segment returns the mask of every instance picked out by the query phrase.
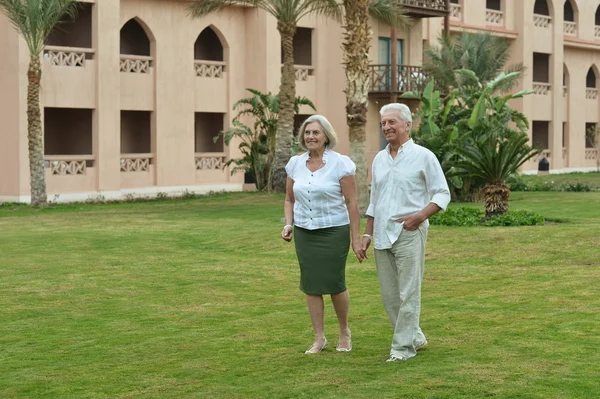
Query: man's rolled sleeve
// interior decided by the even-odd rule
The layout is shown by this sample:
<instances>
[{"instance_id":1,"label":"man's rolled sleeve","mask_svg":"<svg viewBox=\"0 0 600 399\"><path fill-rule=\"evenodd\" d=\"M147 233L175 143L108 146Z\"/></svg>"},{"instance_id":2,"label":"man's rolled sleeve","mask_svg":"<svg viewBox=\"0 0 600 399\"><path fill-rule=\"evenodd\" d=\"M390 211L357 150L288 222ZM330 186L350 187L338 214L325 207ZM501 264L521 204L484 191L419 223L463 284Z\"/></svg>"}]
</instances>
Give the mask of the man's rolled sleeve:
<instances>
[{"instance_id":1,"label":"man's rolled sleeve","mask_svg":"<svg viewBox=\"0 0 600 399\"><path fill-rule=\"evenodd\" d=\"M430 202L432 202L439 206L441 209L445 211L451 199L449 188L443 171L439 162L433 153L431 153L427 160L426 166L427 170L426 180L427 184L427 190L431 198Z\"/></svg>"},{"instance_id":2,"label":"man's rolled sleeve","mask_svg":"<svg viewBox=\"0 0 600 399\"><path fill-rule=\"evenodd\" d=\"M372 217L376 216L374 215L375 211L375 207L373 203L370 203L366 212L366 215Z\"/></svg>"},{"instance_id":3,"label":"man's rolled sleeve","mask_svg":"<svg viewBox=\"0 0 600 399\"><path fill-rule=\"evenodd\" d=\"M444 211L446 210L449 203L451 199L449 192L447 193L441 193L441 192L433 195L431 202L435 203L437 205Z\"/></svg>"}]
</instances>

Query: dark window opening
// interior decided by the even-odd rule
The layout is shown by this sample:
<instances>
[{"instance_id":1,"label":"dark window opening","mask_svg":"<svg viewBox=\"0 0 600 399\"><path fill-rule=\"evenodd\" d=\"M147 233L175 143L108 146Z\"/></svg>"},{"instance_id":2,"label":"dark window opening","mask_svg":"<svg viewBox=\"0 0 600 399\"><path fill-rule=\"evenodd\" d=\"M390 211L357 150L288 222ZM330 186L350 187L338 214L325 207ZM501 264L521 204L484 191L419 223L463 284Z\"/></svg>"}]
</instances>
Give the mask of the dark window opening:
<instances>
[{"instance_id":1,"label":"dark window opening","mask_svg":"<svg viewBox=\"0 0 600 399\"><path fill-rule=\"evenodd\" d=\"M200 34L195 42L194 53L195 60L203 60L224 62L224 50L221 41L212 28L205 28Z\"/></svg>"},{"instance_id":2,"label":"dark window opening","mask_svg":"<svg viewBox=\"0 0 600 399\"><path fill-rule=\"evenodd\" d=\"M211 113L197 112L195 115L195 153L214 152L224 152L224 143L221 136L215 143L214 139L224 128L224 122L225 114L221 113Z\"/></svg>"},{"instance_id":3,"label":"dark window opening","mask_svg":"<svg viewBox=\"0 0 600 399\"><path fill-rule=\"evenodd\" d=\"M548 135L549 127L549 121L532 121L532 142L535 149L545 150L549 148L549 133Z\"/></svg>"},{"instance_id":4,"label":"dark window opening","mask_svg":"<svg viewBox=\"0 0 600 399\"><path fill-rule=\"evenodd\" d=\"M537 53L533 53L533 82L545 83L549 83L549 54Z\"/></svg>"},{"instance_id":5,"label":"dark window opening","mask_svg":"<svg viewBox=\"0 0 600 399\"><path fill-rule=\"evenodd\" d=\"M146 154L152 152L151 147L151 111L121 111L121 154Z\"/></svg>"},{"instance_id":6,"label":"dark window opening","mask_svg":"<svg viewBox=\"0 0 600 399\"><path fill-rule=\"evenodd\" d=\"M494 10L501 11L501 0L486 0L486 8L489 9Z\"/></svg>"},{"instance_id":7,"label":"dark window opening","mask_svg":"<svg viewBox=\"0 0 600 399\"><path fill-rule=\"evenodd\" d=\"M58 23L49 35L46 43L47 45L65 47L92 48L92 10L93 4L89 3L79 3L77 14L75 19L65 18Z\"/></svg>"},{"instance_id":8,"label":"dark window opening","mask_svg":"<svg viewBox=\"0 0 600 399\"><path fill-rule=\"evenodd\" d=\"M123 27L120 32L120 54L136 55L143 56L151 56L150 47L150 41L144 29L135 19L130 19Z\"/></svg>"},{"instance_id":9,"label":"dark window opening","mask_svg":"<svg viewBox=\"0 0 600 399\"><path fill-rule=\"evenodd\" d=\"M585 144L586 148L595 148L596 142L598 136L596 133L596 123L586 123L586 129Z\"/></svg>"},{"instance_id":10,"label":"dark window opening","mask_svg":"<svg viewBox=\"0 0 600 399\"><path fill-rule=\"evenodd\" d=\"M546 0L537 0L535 1L534 10L534 14L550 16L549 8Z\"/></svg>"},{"instance_id":11,"label":"dark window opening","mask_svg":"<svg viewBox=\"0 0 600 399\"><path fill-rule=\"evenodd\" d=\"M92 155L92 139L93 109L52 108L44 108L44 155Z\"/></svg>"},{"instance_id":12,"label":"dark window opening","mask_svg":"<svg viewBox=\"0 0 600 399\"><path fill-rule=\"evenodd\" d=\"M570 22L575 22L575 15L573 7L570 1L571 0L566 0L564 4L564 20Z\"/></svg>"},{"instance_id":13,"label":"dark window opening","mask_svg":"<svg viewBox=\"0 0 600 399\"><path fill-rule=\"evenodd\" d=\"M303 28L299 27L296 31L293 41L293 46L294 64L299 65L312 66L312 37L313 29L309 28ZM281 52L281 61L283 64L283 46Z\"/></svg>"},{"instance_id":14,"label":"dark window opening","mask_svg":"<svg viewBox=\"0 0 600 399\"><path fill-rule=\"evenodd\" d=\"M594 69L591 67L590 67L586 76L586 88L596 88L596 75Z\"/></svg>"}]
</instances>

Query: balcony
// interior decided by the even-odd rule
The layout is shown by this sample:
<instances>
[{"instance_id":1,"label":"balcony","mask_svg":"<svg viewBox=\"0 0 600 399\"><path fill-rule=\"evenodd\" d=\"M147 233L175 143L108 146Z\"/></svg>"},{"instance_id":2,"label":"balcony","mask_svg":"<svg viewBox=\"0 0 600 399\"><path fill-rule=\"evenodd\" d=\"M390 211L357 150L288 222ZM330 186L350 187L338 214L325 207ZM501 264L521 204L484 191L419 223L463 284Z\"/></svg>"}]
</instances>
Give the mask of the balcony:
<instances>
[{"instance_id":1,"label":"balcony","mask_svg":"<svg viewBox=\"0 0 600 399\"><path fill-rule=\"evenodd\" d=\"M490 9L486 9L486 24L491 25L504 26L504 12L498 10Z\"/></svg>"},{"instance_id":2,"label":"balcony","mask_svg":"<svg viewBox=\"0 0 600 399\"><path fill-rule=\"evenodd\" d=\"M449 14L449 10L445 0L402 0L406 12L410 17L417 18L443 17Z\"/></svg>"},{"instance_id":3,"label":"balcony","mask_svg":"<svg viewBox=\"0 0 600 399\"><path fill-rule=\"evenodd\" d=\"M422 92L428 82L428 78L424 73L421 66L398 65L397 85L394 89L392 85L391 64L383 64L379 65L370 65L371 85L370 96L388 96L393 93L400 94L411 91Z\"/></svg>"},{"instance_id":4,"label":"balcony","mask_svg":"<svg viewBox=\"0 0 600 399\"><path fill-rule=\"evenodd\" d=\"M195 180L196 184L212 184L221 183L229 180L229 169L222 169L227 159L227 154L224 152L195 152L195 170L196 168Z\"/></svg>"}]
</instances>

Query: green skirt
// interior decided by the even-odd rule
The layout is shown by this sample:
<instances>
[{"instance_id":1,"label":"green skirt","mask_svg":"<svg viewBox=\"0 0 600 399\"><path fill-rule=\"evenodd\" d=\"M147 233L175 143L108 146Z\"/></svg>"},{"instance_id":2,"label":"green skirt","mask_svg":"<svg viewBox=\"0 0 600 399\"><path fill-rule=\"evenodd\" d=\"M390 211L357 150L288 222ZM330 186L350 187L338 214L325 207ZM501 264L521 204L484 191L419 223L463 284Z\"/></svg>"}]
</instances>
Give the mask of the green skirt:
<instances>
[{"instance_id":1,"label":"green skirt","mask_svg":"<svg viewBox=\"0 0 600 399\"><path fill-rule=\"evenodd\" d=\"M309 230L294 226L294 240L300 268L300 290L306 294L314 295L335 294L346 291L345 274L345 267L350 245L350 225L313 230Z\"/></svg>"}]
</instances>

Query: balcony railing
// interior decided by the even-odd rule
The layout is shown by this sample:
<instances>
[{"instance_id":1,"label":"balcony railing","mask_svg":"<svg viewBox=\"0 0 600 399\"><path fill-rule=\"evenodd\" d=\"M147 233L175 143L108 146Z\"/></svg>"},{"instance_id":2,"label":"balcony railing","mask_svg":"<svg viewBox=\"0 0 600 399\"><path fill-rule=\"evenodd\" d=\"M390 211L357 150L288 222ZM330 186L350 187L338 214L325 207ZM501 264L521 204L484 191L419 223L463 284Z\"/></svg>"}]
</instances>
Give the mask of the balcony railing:
<instances>
[{"instance_id":1,"label":"balcony railing","mask_svg":"<svg viewBox=\"0 0 600 399\"><path fill-rule=\"evenodd\" d=\"M195 164L196 170L203 170L201 171L210 170L221 170L226 161L226 153L218 153L195 153Z\"/></svg>"},{"instance_id":2,"label":"balcony railing","mask_svg":"<svg viewBox=\"0 0 600 399\"><path fill-rule=\"evenodd\" d=\"M585 160L596 160L598 156L598 150L595 148L586 148L585 151Z\"/></svg>"},{"instance_id":3,"label":"balcony railing","mask_svg":"<svg viewBox=\"0 0 600 399\"><path fill-rule=\"evenodd\" d=\"M492 25L504 25L504 13L501 11L491 9L487 9L486 12L486 23Z\"/></svg>"},{"instance_id":4,"label":"balcony railing","mask_svg":"<svg viewBox=\"0 0 600 399\"><path fill-rule=\"evenodd\" d=\"M590 99L595 100L598 98L598 89L594 88L586 88L585 97L586 99Z\"/></svg>"},{"instance_id":5,"label":"balcony railing","mask_svg":"<svg viewBox=\"0 0 600 399\"><path fill-rule=\"evenodd\" d=\"M549 94L551 90L551 84L549 83L537 82L533 82L533 86L532 89L534 93L534 94L539 95L549 95Z\"/></svg>"},{"instance_id":6,"label":"balcony railing","mask_svg":"<svg viewBox=\"0 0 600 399\"><path fill-rule=\"evenodd\" d=\"M141 154L121 154L120 165L120 172L149 172L153 157L154 157L152 153L148 153L144 154L140 153Z\"/></svg>"},{"instance_id":7,"label":"balcony railing","mask_svg":"<svg viewBox=\"0 0 600 399\"><path fill-rule=\"evenodd\" d=\"M446 0L402 0L403 5L406 12L409 16L420 18L435 17L446 16L449 12L446 5Z\"/></svg>"},{"instance_id":8,"label":"balcony railing","mask_svg":"<svg viewBox=\"0 0 600 399\"><path fill-rule=\"evenodd\" d=\"M564 21L563 26L563 31L565 35L577 36L577 24L574 22L568 21Z\"/></svg>"},{"instance_id":9,"label":"balcony railing","mask_svg":"<svg viewBox=\"0 0 600 399\"><path fill-rule=\"evenodd\" d=\"M314 68L311 66L304 66L296 65L294 66L295 70L295 77L297 81L307 81L309 76L312 76L314 72Z\"/></svg>"},{"instance_id":10,"label":"balcony railing","mask_svg":"<svg viewBox=\"0 0 600 399\"><path fill-rule=\"evenodd\" d=\"M95 158L93 155L47 155L43 157L47 168L50 168L51 175L65 176L74 175L86 175L87 166L92 165Z\"/></svg>"},{"instance_id":11,"label":"balcony railing","mask_svg":"<svg viewBox=\"0 0 600 399\"><path fill-rule=\"evenodd\" d=\"M383 64L381 65L371 65L371 93L402 93L410 91L422 92L428 80L421 66L398 65L397 78L397 84L395 88L392 87L391 64Z\"/></svg>"},{"instance_id":12,"label":"balcony railing","mask_svg":"<svg viewBox=\"0 0 600 399\"><path fill-rule=\"evenodd\" d=\"M449 13L450 11L450 18L453 19L458 20L462 20L462 9L460 4L451 3Z\"/></svg>"},{"instance_id":13,"label":"balcony railing","mask_svg":"<svg viewBox=\"0 0 600 399\"><path fill-rule=\"evenodd\" d=\"M86 60L93 59L95 51L88 48L80 48L56 46L45 46L43 53L43 58L48 60L54 66L79 67L85 67Z\"/></svg>"},{"instance_id":14,"label":"balcony railing","mask_svg":"<svg viewBox=\"0 0 600 399\"><path fill-rule=\"evenodd\" d=\"M152 65L152 57L147 56L129 55L121 55L120 66L120 71L127 73L150 74Z\"/></svg>"},{"instance_id":15,"label":"balcony railing","mask_svg":"<svg viewBox=\"0 0 600 399\"><path fill-rule=\"evenodd\" d=\"M534 26L542 28L547 28L551 25L552 19L550 16L535 14L534 15Z\"/></svg>"},{"instance_id":16,"label":"balcony railing","mask_svg":"<svg viewBox=\"0 0 600 399\"><path fill-rule=\"evenodd\" d=\"M223 73L225 72L226 64L225 62L210 61L202 60L195 60L195 72L197 77L218 78L223 78Z\"/></svg>"},{"instance_id":17,"label":"balcony railing","mask_svg":"<svg viewBox=\"0 0 600 399\"><path fill-rule=\"evenodd\" d=\"M594 31L595 38L600 38L600 26L596 25Z\"/></svg>"}]
</instances>

